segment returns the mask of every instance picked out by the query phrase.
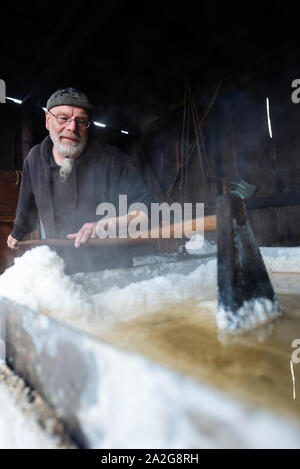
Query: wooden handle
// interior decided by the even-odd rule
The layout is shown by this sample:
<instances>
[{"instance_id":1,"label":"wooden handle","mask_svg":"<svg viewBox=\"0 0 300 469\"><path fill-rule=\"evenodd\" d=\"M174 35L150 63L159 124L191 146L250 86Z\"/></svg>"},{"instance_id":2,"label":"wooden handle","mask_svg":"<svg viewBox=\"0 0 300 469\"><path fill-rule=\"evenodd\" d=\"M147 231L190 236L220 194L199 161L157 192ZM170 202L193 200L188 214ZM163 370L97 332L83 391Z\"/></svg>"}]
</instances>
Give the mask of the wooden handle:
<instances>
[{"instance_id":1,"label":"wooden handle","mask_svg":"<svg viewBox=\"0 0 300 469\"><path fill-rule=\"evenodd\" d=\"M216 219L216 215L207 216L202 218L195 219L182 223L175 224L170 226L171 230L171 238L176 234L176 228L180 233L180 227L183 232L182 234L188 237L195 232L199 233L210 232L215 232L217 223Z\"/></svg>"},{"instance_id":2,"label":"wooden handle","mask_svg":"<svg viewBox=\"0 0 300 469\"><path fill-rule=\"evenodd\" d=\"M128 237L126 238L103 238L105 239L97 238L89 238L85 245L86 246L112 246L129 245L133 245L142 242L155 242L155 239L143 238L138 238L136 239ZM54 238L46 238L48 239L28 240L18 242L18 247L35 246L45 245L61 247L74 246L74 240Z\"/></svg>"},{"instance_id":3,"label":"wooden handle","mask_svg":"<svg viewBox=\"0 0 300 469\"><path fill-rule=\"evenodd\" d=\"M156 242L157 239L178 237L179 238L185 236L189 237L192 233L196 232L211 231L216 231L216 215L212 215L199 219L193 219L187 222L170 225L153 229L146 232L141 232L138 238L127 237L123 238L118 237L114 238L107 238L103 239L99 238L90 238L85 245L89 246L108 246L131 245L142 243ZM73 246L75 240L63 239L41 239L37 240L27 240L18 242L18 246L22 247L27 246L37 246L41 245L58 246Z\"/></svg>"}]
</instances>

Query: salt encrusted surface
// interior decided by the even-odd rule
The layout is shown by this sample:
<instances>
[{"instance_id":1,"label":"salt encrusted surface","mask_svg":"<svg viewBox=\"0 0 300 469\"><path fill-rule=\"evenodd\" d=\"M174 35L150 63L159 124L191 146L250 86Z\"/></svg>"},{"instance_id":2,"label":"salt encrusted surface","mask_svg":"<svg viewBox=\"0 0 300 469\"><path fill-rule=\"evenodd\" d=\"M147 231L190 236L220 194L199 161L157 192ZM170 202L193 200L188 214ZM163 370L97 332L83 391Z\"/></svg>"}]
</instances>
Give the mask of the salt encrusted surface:
<instances>
[{"instance_id":1,"label":"salt encrusted surface","mask_svg":"<svg viewBox=\"0 0 300 469\"><path fill-rule=\"evenodd\" d=\"M1 411L0 418L0 449L71 449L76 447L69 437L60 421L58 421L54 413L38 393L29 388L20 377L15 374L4 364L0 362L0 407Z\"/></svg>"},{"instance_id":2,"label":"salt encrusted surface","mask_svg":"<svg viewBox=\"0 0 300 469\"><path fill-rule=\"evenodd\" d=\"M74 321L79 326L84 327L91 317L99 316L104 320L129 320L139 315L155 311L163 305L178 303L190 298L195 298L200 300L216 298L216 259L212 260L187 275L171 274L143 281L130 284L123 288L113 286L99 294L87 295L83 288L63 273L63 261L45 245L26 252L22 257L16 259L15 265L5 271L0 277L0 295L24 305L35 311L43 313L62 321Z\"/></svg>"},{"instance_id":3,"label":"salt encrusted surface","mask_svg":"<svg viewBox=\"0 0 300 469\"><path fill-rule=\"evenodd\" d=\"M227 330L231 332L242 330L251 329L257 325L261 325L273 318L280 316L280 306L277 300L273 302L267 298L257 298L252 300L244 302L242 307L233 313L223 308L218 308L216 315L217 326L223 330Z\"/></svg>"},{"instance_id":4,"label":"salt encrusted surface","mask_svg":"<svg viewBox=\"0 0 300 469\"><path fill-rule=\"evenodd\" d=\"M64 261L53 251L46 246L41 246L28 251L21 257L15 259L15 263L12 267L7 269L0 277L0 295L15 301L28 307L35 311L39 311L49 315L56 312L81 323L87 321L89 317L94 312L93 308L94 304L90 297L84 292L83 288L73 282L70 277L64 274Z\"/></svg>"},{"instance_id":5,"label":"salt encrusted surface","mask_svg":"<svg viewBox=\"0 0 300 469\"><path fill-rule=\"evenodd\" d=\"M102 448L213 448L300 448L300 425L288 419L276 416L253 405L233 399L214 389L151 362L140 356L121 353L116 349L109 349L105 344L101 344L102 349L98 356L101 380L99 390L98 405L82 410L84 419L92 437L96 435L95 429L100 427L105 429L97 447Z\"/></svg>"},{"instance_id":6,"label":"salt encrusted surface","mask_svg":"<svg viewBox=\"0 0 300 469\"><path fill-rule=\"evenodd\" d=\"M112 287L99 294L93 295L96 307L102 316L109 321L114 320L130 320L139 315L157 311L164 305L177 304L181 302L192 298L200 301L214 299L216 296L216 281L215 277L216 261L212 260L205 264L201 265L188 275L170 274L130 284L122 288L116 287ZM199 289L199 281L201 285Z\"/></svg>"},{"instance_id":7,"label":"salt encrusted surface","mask_svg":"<svg viewBox=\"0 0 300 469\"><path fill-rule=\"evenodd\" d=\"M290 248L286 247L275 247L277 248L269 247L261 247L260 250L267 268L271 272L283 272L300 273L300 247L294 247Z\"/></svg>"},{"instance_id":8,"label":"salt encrusted surface","mask_svg":"<svg viewBox=\"0 0 300 469\"><path fill-rule=\"evenodd\" d=\"M298 425L227 398L209 388L184 380L167 370L161 370L144 365L144 359L140 356L135 381L126 380L127 372L126 356L116 351L115 361L111 356L105 362L101 400L103 407L98 414L92 410L86 417L90 422L90 430L101 419L105 433L104 447L148 447L166 447L169 436L175 428L171 448L182 447L191 448L195 447L212 448L228 447L243 448L299 448L300 430ZM100 294L91 297L69 277L64 275L62 261L48 248L43 246L29 251L0 277L0 294L25 305L36 311L42 312L63 321L86 325L98 315L104 322L118 320L128 320L136 316L154 311L163 304L178 303L190 298L202 301L216 301L216 259L198 267L188 275L172 274L129 285L123 288L111 287ZM0 383L0 446L7 447L51 447L56 444L45 439L37 429L31 429L31 424L17 408L14 400ZM298 247L295 251L283 251L280 256L273 255L274 251L263 252L265 262L272 272L290 270L291 259L298 265ZM147 433L137 435L135 422L140 420L142 415ZM138 388L138 403L134 398L128 410L128 396L134 396ZM128 432L128 420L131 425Z\"/></svg>"},{"instance_id":9,"label":"salt encrusted surface","mask_svg":"<svg viewBox=\"0 0 300 469\"><path fill-rule=\"evenodd\" d=\"M41 246L26 252L22 257L15 259L15 264L4 272L0 277L0 295L24 305L35 311L41 312L62 321L75 321L78 327L84 327L89 324L89 319L99 315L103 320L111 321L118 320L125 321L150 312L154 312L163 306L176 304L189 299L200 301L212 300L216 301L217 296L216 283L216 258L198 266L195 270L186 275L173 273L141 281L136 281L122 288L113 284L100 293L95 292L93 296L87 294L83 287L64 274L64 265L63 260L46 246ZM277 284L272 275L278 272L300 272L300 248L262 248L261 252L277 293L292 292L297 286L294 279L286 279ZM170 272L176 271L176 264L170 266ZM259 311L262 304L257 304ZM262 311L269 311L265 307ZM244 310L248 310L246 304Z\"/></svg>"}]
</instances>

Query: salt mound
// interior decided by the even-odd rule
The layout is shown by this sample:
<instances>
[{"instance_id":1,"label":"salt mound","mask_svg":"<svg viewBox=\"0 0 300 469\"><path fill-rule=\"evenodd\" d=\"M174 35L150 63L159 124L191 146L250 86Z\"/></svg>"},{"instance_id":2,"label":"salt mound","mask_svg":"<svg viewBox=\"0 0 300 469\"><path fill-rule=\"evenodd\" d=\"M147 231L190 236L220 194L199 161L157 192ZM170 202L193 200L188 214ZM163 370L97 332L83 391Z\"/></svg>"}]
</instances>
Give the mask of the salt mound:
<instances>
[{"instance_id":1,"label":"salt mound","mask_svg":"<svg viewBox=\"0 0 300 469\"><path fill-rule=\"evenodd\" d=\"M93 303L82 287L74 283L64 272L64 261L53 251L47 246L39 246L24 253L22 257L15 258L15 264L4 272L0 277L0 295L26 306L35 311L41 312L59 318L61 313L65 318L84 319L91 315L94 311L94 307Z\"/></svg>"},{"instance_id":2,"label":"salt mound","mask_svg":"<svg viewBox=\"0 0 300 469\"><path fill-rule=\"evenodd\" d=\"M4 272L0 277L0 295L24 305L34 310L66 322L76 322L78 326L84 327L89 320L97 317L105 322L109 322L117 320L127 321L135 317L156 311L164 305L177 304L188 299L201 300L216 300L216 259L200 266L188 275L176 274L170 274L143 281L132 283L123 288L113 286L101 293L89 296L81 285L76 283L64 273L64 262L56 253L46 246L41 246L28 251L21 257L15 259L15 264Z\"/></svg>"},{"instance_id":3,"label":"salt mound","mask_svg":"<svg viewBox=\"0 0 300 469\"><path fill-rule=\"evenodd\" d=\"M97 311L101 311L101 316L107 320L113 320L117 319L123 321L130 320L138 316L157 311L164 306L175 304L191 299L198 301L209 300L216 300L217 293L216 288L216 261L215 259L201 265L188 275L178 274L170 274L130 284L123 288L116 287L112 287L101 293L92 296Z\"/></svg>"},{"instance_id":4,"label":"salt mound","mask_svg":"<svg viewBox=\"0 0 300 469\"><path fill-rule=\"evenodd\" d=\"M213 302L216 308L217 293L216 282L217 273L216 258L198 266L195 270L187 275L175 273L133 283L121 288L116 285L112 286L100 293L89 296L81 284L76 283L64 273L64 262L56 253L46 246L41 246L28 251L21 257L15 259L15 264L4 272L0 277L0 295L24 305L35 311L43 313L62 321L74 323L82 328L89 327L96 320L104 326L112 321L127 321L139 316L157 311L163 307L180 303L189 300L203 302ZM300 272L300 247L298 248L260 248L269 273L279 271Z\"/></svg>"}]
</instances>

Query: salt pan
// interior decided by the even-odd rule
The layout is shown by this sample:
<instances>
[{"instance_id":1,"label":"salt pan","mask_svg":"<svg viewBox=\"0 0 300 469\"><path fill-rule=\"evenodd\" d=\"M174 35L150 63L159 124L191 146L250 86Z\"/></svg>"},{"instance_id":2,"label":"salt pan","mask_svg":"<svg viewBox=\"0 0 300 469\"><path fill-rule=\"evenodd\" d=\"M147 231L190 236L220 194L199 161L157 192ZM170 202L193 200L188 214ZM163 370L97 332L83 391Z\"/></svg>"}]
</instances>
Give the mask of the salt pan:
<instances>
[{"instance_id":1,"label":"salt pan","mask_svg":"<svg viewBox=\"0 0 300 469\"><path fill-rule=\"evenodd\" d=\"M116 320L126 321L138 316L157 311L163 306L175 304L191 299L201 302L212 301L216 304L217 295L216 284L216 258L198 266L195 270L187 275L172 273L162 276L130 284L122 288L112 286L101 293L88 295L82 286L64 273L64 262L56 253L46 246L41 246L26 252L22 257L15 259L15 264L4 272L0 277L0 295L24 305L34 310L51 316L59 320L68 322L76 321L78 326L83 325L98 316L104 323ZM300 272L300 247L298 248L260 248L269 272L283 271Z\"/></svg>"}]
</instances>

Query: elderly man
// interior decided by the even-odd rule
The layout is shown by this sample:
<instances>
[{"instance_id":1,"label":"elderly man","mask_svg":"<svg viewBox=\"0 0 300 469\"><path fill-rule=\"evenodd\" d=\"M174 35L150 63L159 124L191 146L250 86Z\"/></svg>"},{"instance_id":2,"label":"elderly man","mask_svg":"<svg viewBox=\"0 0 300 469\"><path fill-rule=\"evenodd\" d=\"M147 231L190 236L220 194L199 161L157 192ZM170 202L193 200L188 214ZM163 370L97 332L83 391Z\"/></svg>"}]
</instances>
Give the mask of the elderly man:
<instances>
[{"instance_id":1,"label":"elderly man","mask_svg":"<svg viewBox=\"0 0 300 469\"><path fill-rule=\"evenodd\" d=\"M117 148L99 143L96 138L90 135L92 106L86 95L72 88L67 88L55 92L47 101L46 124L49 134L41 143L33 147L24 161L22 182L13 230L6 241L10 249L17 249L18 243L25 235L35 229L40 218L47 238L65 238L74 239L74 246L77 248L86 243L88 239L96 237L96 229L100 222L96 214L97 205L107 201L118 209L119 195L128 195L128 206L136 202L150 206L150 196L138 172L126 156L120 152ZM113 267L121 264L119 249L111 251L93 247L78 250L68 247L58 251L66 261L68 273L97 270L109 266ZM137 212L129 214L128 220L139 213Z\"/></svg>"}]
</instances>

